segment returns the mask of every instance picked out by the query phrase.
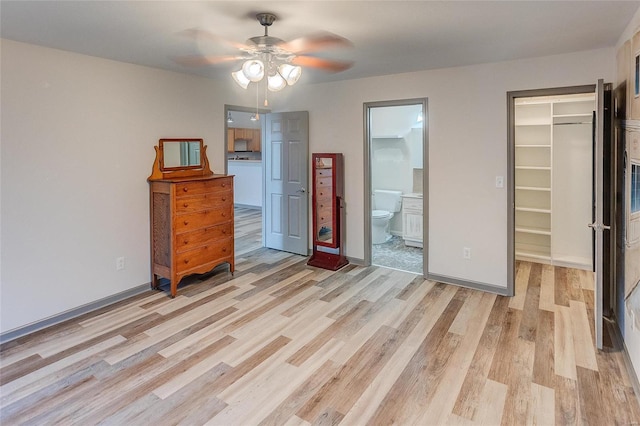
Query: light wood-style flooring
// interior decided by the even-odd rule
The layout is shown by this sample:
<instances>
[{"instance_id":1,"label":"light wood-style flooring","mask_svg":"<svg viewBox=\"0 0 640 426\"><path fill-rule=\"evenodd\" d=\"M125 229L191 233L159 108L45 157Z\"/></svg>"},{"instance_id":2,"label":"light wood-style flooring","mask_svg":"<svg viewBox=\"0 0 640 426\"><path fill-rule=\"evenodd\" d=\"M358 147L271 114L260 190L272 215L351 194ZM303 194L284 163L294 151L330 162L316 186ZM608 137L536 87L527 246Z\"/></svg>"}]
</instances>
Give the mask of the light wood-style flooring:
<instances>
[{"instance_id":1,"label":"light wood-style flooring","mask_svg":"<svg viewBox=\"0 0 640 426\"><path fill-rule=\"evenodd\" d=\"M1 346L0 424L223 425L389 425L472 425L579 424L604 425L640 423L640 409L619 348L609 338L603 351L593 350L593 297L591 273L581 271L521 262L517 266L517 297L509 298L429 281L412 274L376 267L347 266L337 273L307 266L304 257L262 248L247 250L256 240L249 227L238 231L236 272L233 276L224 268L180 287L174 300L164 292L151 291L84 316L16 340ZM236 220L256 221L251 211L236 212Z\"/></svg>"}]
</instances>

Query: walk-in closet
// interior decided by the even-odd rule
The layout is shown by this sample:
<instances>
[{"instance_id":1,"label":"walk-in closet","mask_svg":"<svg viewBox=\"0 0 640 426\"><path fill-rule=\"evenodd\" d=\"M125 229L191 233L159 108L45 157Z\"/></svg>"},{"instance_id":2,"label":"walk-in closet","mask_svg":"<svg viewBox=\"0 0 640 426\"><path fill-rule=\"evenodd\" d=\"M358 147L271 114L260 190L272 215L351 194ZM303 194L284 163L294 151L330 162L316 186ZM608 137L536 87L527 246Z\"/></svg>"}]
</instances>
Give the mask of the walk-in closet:
<instances>
[{"instance_id":1,"label":"walk-in closet","mask_svg":"<svg viewBox=\"0 0 640 426\"><path fill-rule=\"evenodd\" d=\"M516 259L584 269L592 269L593 246L591 229L587 225L592 222L592 167L593 161L592 118L595 107L595 93L515 98L515 249Z\"/></svg>"}]
</instances>

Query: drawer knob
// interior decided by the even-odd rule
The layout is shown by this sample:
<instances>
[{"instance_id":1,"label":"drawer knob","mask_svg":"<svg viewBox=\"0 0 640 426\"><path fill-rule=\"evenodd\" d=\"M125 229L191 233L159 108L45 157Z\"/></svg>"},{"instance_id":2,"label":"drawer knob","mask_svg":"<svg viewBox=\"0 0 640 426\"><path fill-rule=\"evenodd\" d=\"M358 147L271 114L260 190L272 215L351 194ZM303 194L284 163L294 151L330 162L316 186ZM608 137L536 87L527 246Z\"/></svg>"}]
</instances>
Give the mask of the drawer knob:
<instances>
[{"instance_id":1,"label":"drawer knob","mask_svg":"<svg viewBox=\"0 0 640 426\"><path fill-rule=\"evenodd\" d=\"M184 187L183 190L184 192L188 192L188 188L186 187Z\"/></svg>"},{"instance_id":2,"label":"drawer knob","mask_svg":"<svg viewBox=\"0 0 640 426\"><path fill-rule=\"evenodd\" d=\"M183 205L186 209L188 207L188 203L184 203Z\"/></svg>"},{"instance_id":3,"label":"drawer knob","mask_svg":"<svg viewBox=\"0 0 640 426\"><path fill-rule=\"evenodd\" d=\"M226 184L224 183L221 184L222 187L226 187Z\"/></svg>"},{"instance_id":4,"label":"drawer knob","mask_svg":"<svg viewBox=\"0 0 640 426\"><path fill-rule=\"evenodd\" d=\"M222 217L226 217L226 213L223 212L221 215Z\"/></svg>"},{"instance_id":5,"label":"drawer knob","mask_svg":"<svg viewBox=\"0 0 640 426\"><path fill-rule=\"evenodd\" d=\"M189 222L185 220L184 223L184 225L188 225L189 223Z\"/></svg>"},{"instance_id":6,"label":"drawer knob","mask_svg":"<svg viewBox=\"0 0 640 426\"><path fill-rule=\"evenodd\" d=\"M189 241L185 239L184 241L183 239L183 244L186 245L190 242Z\"/></svg>"},{"instance_id":7,"label":"drawer knob","mask_svg":"<svg viewBox=\"0 0 640 426\"><path fill-rule=\"evenodd\" d=\"M226 229L223 229L222 231L223 232L221 233L226 235Z\"/></svg>"},{"instance_id":8,"label":"drawer knob","mask_svg":"<svg viewBox=\"0 0 640 426\"><path fill-rule=\"evenodd\" d=\"M226 247L223 247L222 250L224 252L228 251L227 250Z\"/></svg>"},{"instance_id":9,"label":"drawer knob","mask_svg":"<svg viewBox=\"0 0 640 426\"><path fill-rule=\"evenodd\" d=\"M189 262L189 259L185 259L184 262L186 264L190 263Z\"/></svg>"},{"instance_id":10,"label":"drawer knob","mask_svg":"<svg viewBox=\"0 0 640 426\"><path fill-rule=\"evenodd\" d=\"M222 200L223 202L226 201L226 197L222 197Z\"/></svg>"}]
</instances>

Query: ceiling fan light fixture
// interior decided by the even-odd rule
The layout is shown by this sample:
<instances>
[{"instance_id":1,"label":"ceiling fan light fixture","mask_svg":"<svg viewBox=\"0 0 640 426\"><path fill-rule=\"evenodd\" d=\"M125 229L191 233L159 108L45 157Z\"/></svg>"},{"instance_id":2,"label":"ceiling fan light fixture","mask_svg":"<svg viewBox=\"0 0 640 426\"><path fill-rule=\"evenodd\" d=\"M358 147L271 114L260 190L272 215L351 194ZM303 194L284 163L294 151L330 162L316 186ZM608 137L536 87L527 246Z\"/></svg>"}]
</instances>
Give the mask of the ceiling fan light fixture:
<instances>
[{"instance_id":1,"label":"ceiling fan light fixture","mask_svg":"<svg viewBox=\"0 0 640 426\"><path fill-rule=\"evenodd\" d=\"M278 67L279 72L286 81L288 85L292 85L296 83L300 77L302 72L302 68L300 66L296 66L285 63Z\"/></svg>"},{"instance_id":2,"label":"ceiling fan light fixture","mask_svg":"<svg viewBox=\"0 0 640 426\"><path fill-rule=\"evenodd\" d=\"M268 78L268 89L271 91L276 92L282 90L287 84L285 80L280 74L276 72L274 75L269 75Z\"/></svg>"},{"instance_id":3,"label":"ceiling fan light fixture","mask_svg":"<svg viewBox=\"0 0 640 426\"><path fill-rule=\"evenodd\" d=\"M265 69L263 62L257 59L252 59L245 62L242 67L242 71L244 75L249 81L256 82L260 81L264 77L264 73Z\"/></svg>"},{"instance_id":4,"label":"ceiling fan light fixture","mask_svg":"<svg viewBox=\"0 0 640 426\"><path fill-rule=\"evenodd\" d=\"M242 70L238 70L238 71L231 73L232 76L234 80L238 85L244 89L247 89L248 85L249 85L250 81L245 75Z\"/></svg>"},{"instance_id":5,"label":"ceiling fan light fixture","mask_svg":"<svg viewBox=\"0 0 640 426\"><path fill-rule=\"evenodd\" d=\"M234 121L231 115L231 111L228 111L227 118L227 123L233 123Z\"/></svg>"},{"instance_id":6,"label":"ceiling fan light fixture","mask_svg":"<svg viewBox=\"0 0 640 426\"><path fill-rule=\"evenodd\" d=\"M251 121L259 121L259 114L257 113L253 114L252 114L250 118Z\"/></svg>"}]
</instances>

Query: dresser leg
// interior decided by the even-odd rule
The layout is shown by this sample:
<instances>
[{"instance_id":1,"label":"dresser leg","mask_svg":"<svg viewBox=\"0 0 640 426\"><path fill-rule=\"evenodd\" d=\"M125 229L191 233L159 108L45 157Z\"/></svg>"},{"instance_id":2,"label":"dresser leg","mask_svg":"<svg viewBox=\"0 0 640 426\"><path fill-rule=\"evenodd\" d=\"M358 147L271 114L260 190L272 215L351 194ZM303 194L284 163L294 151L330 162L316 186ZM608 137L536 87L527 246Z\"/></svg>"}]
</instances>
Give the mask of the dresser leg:
<instances>
[{"instance_id":1,"label":"dresser leg","mask_svg":"<svg viewBox=\"0 0 640 426\"><path fill-rule=\"evenodd\" d=\"M156 274L152 274L151 287L153 290L157 290L159 286L158 285L158 277Z\"/></svg>"},{"instance_id":2,"label":"dresser leg","mask_svg":"<svg viewBox=\"0 0 640 426\"><path fill-rule=\"evenodd\" d=\"M172 299L175 298L177 291L177 284L178 284L177 280L172 280L171 283L170 288L171 286L171 297Z\"/></svg>"}]
</instances>

